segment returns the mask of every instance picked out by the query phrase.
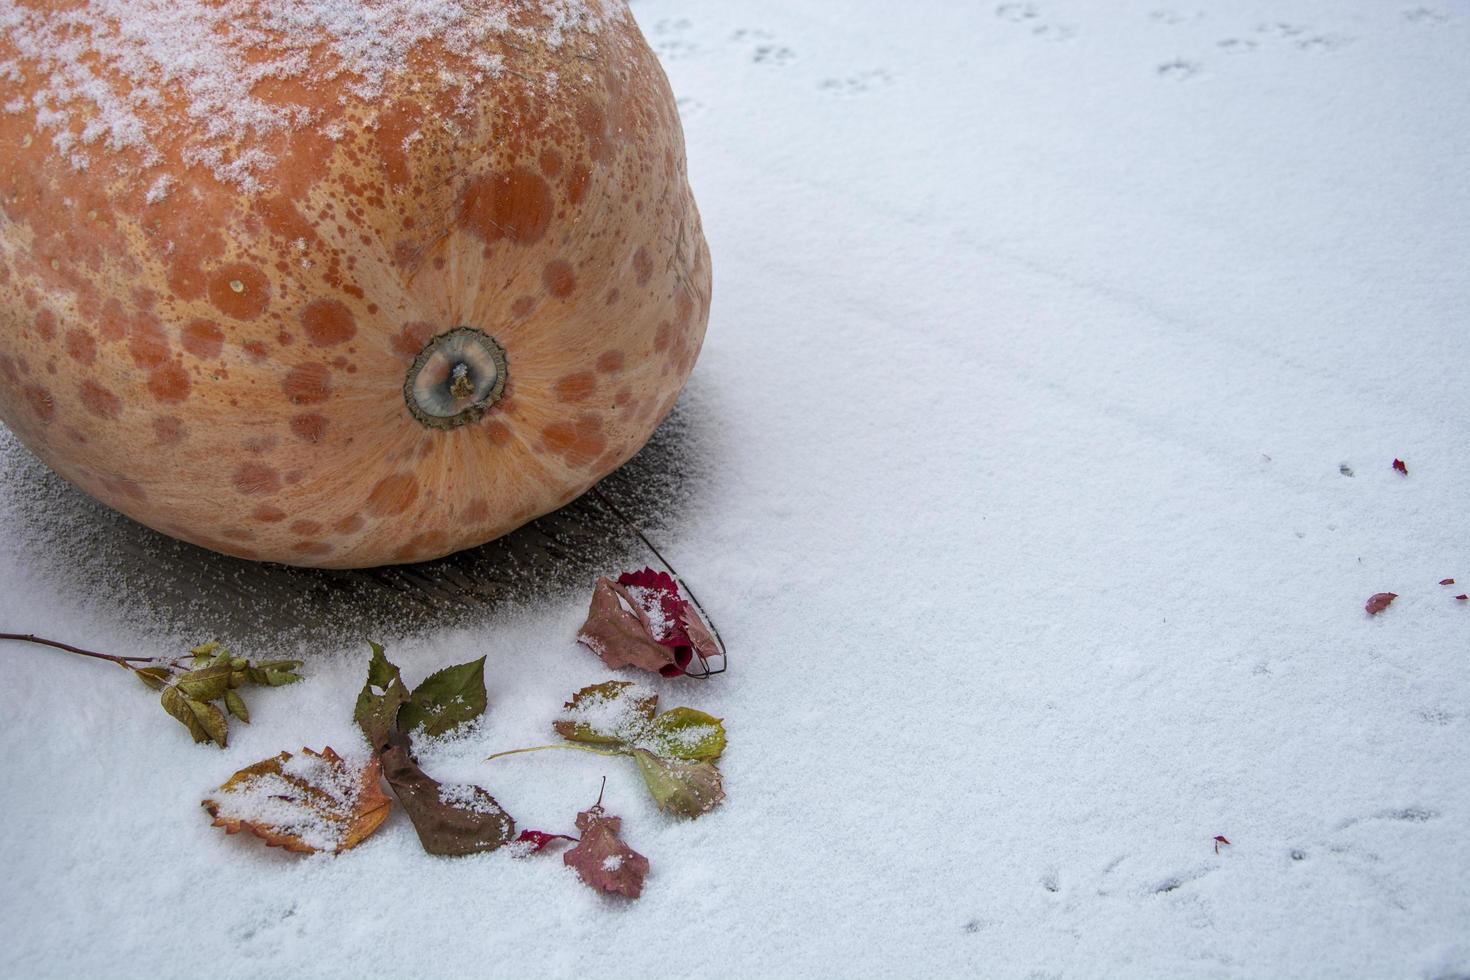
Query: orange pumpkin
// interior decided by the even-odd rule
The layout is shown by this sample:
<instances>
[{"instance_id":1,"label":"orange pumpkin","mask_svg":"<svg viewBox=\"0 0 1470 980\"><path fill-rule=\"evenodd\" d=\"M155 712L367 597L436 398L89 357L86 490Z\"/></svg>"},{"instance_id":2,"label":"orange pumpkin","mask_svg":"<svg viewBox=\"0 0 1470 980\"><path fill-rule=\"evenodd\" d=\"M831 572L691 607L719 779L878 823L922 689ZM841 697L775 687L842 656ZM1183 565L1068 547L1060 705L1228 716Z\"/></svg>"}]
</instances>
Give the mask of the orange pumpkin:
<instances>
[{"instance_id":1,"label":"orange pumpkin","mask_svg":"<svg viewBox=\"0 0 1470 980\"><path fill-rule=\"evenodd\" d=\"M702 343L711 298L709 257L686 178L682 133L666 79L623 3L573 0L357 0L177 0L132 4L120 22L98 4L47 0L0 23L0 416L29 448L69 481L140 522L193 543L246 558L331 568L431 559L496 537L571 500L638 451L673 405Z\"/></svg>"}]
</instances>

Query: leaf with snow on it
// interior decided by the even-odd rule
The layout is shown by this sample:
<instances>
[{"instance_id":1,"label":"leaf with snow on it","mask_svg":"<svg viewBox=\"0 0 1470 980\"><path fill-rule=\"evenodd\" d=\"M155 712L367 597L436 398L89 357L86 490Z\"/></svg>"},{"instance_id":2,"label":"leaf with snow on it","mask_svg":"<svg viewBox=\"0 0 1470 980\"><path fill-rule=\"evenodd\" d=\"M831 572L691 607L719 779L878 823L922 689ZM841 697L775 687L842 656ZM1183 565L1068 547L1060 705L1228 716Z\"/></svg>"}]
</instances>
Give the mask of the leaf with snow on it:
<instances>
[{"instance_id":1,"label":"leaf with snow on it","mask_svg":"<svg viewBox=\"0 0 1470 980\"><path fill-rule=\"evenodd\" d=\"M368 676L355 704L354 717L373 751L380 751L387 744L390 734L395 730L400 709L410 700L410 695L400 676L399 668L386 659L383 646L369 640L372 653L368 668Z\"/></svg>"},{"instance_id":2,"label":"leaf with snow on it","mask_svg":"<svg viewBox=\"0 0 1470 980\"><path fill-rule=\"evenodd\" d=\"M558 734L570 741L607 746L618 746L637 739L646 733L655 716L658 696L640 685L624 681L613 681L581 688L564 706L562 718L552 724Z\"/></svg>"},{"instance_id":3,"label":"leaf with snow on it","mask_svg":"<svg viewBox=\"0 0 1470 980\"><path fill-rule=\"evenodd\" d=\"M690 761L710 761L718 758L723 752L726 740L722 720L695 709L684 707L676 707L657 716L651 726L650 735L659 755Z\"/></svg>"},{"instance_id":4,"label":"leaf with snow on it","mask_svg":"<svg viewBox=\"0 0 1470 980\"><path fill-rule=\"evenodd\" d=\"M434 736L441 735L473 720L484 712L487 702L484 674L485 656L477 660L445 668L432 674L414 688L407 703L403 705L397 720L400 727L409 732L423 725L426 735Z\"/></svg>"},{"instance_id":5,"label":"leaf with snow on it","mask_svg":"<svg viewBox=\"0 0 1470 980\"><path fill-rule=\"evenodd\" d=\"M672 676L682 673L675 647L663 645L654 638L656 624L650 621L648 611L629 592L627 588L606 578L599 578L595 585L587 618L578 633L577 640L591 650L610 668L634 667Z\"/></svg>"},{"instance_id":6,"label":"leaf with snow on it","mask_svg":"<svg viewBox=\"0 0 1470 980\"><path fill-rule=\"evenodd\" d=\"M392 803L379 786L380 765L375 755L363 766L351 765L328 747L320 754L305 748L299 756L284 752L238 771L202 803L217 825L232 835L245 828L270 845L301 853L340 852L355 846L376 831L388 815Z\"/></svg>"},{"instance_id":7,"label":"leaf with snow on it","mask_svg":"<svg viewBox=\"0 0 1470 980\"><path fill-rule=\"evenodd\" d=\"M381 754L384 775L407 812L426 852L437 855L456 856L494 850L510 842L515 832L514 821L488 792L477 785L465 783L441 784L423 771L413 757L410 738L396 729L388 735L388 746Z\"/></svg>"},{"instance_id":8,"label":"leaf with snow on it","mask_svg":"<svg viewBox=\"0 0 1470 980\"><path fill-rule=\"evenodd\" d=\"M633 850L620 838L621 820L616 817L606 816L600 806L594 807L577 815L576 824L582 835L578 844L563 855L564 863L574 869L585 883L596 889L634 899L639 898L650 865L645 857Z\"/></svg>"},{"instance_id":9,"label":"leaf with snow on it","mask_svg":"<svg viewBox=\"0 0 1470 980\"><path fill-rule=\"evenodd\" d=\"M1397 598L1397 594L1388 592L1374 594L1367 601L1365 605L1366 612L1371 616L1375 616L1384 610Z\"/></svg>"},{"instance_id":10,"label":"leaf with snow on it","mask_svg":"<svg viewBox=\"0 0 1470 980\"><path fill-rule=\"evenodd\" d=\"M717 767L708 762L691 762L675 759L662 758L642 748L634 750L633 755L646 785L661 810L692 819L710 811L724 798L721 775Z\"/></svg>"}]
</instances>

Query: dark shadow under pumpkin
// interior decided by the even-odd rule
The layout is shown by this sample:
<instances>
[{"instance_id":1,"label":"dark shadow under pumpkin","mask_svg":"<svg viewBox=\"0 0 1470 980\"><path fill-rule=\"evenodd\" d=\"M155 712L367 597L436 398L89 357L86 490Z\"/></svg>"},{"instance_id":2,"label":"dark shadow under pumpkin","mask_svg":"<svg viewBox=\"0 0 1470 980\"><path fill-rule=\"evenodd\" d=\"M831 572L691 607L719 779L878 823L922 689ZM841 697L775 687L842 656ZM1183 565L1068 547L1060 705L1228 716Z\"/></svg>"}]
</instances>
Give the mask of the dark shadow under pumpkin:
<instances>
[{"instance_id":1,"label":"dark shadow under pumpkin","mask_svg":"<svg viewBox=\"0 0 1470 980\"><path fill-rule=\"evenodd\" d=\"M54 474L0 425L0 498L15 566L7 574L46 577L106 617L196 642L216 637L239 651L338 643L354 637L393 638L485 621L495 610L572 592L589 594L595 577L654 560L632 531L591 493L495 541L430 562L357 570L318 570L244 561L171 539L101 505ZM597 486L627 517L645 530L674 562L679 551L659 530L677 523L705 482L707 463L696 449L703 414L686 393L643 450ZM1 629L65 638L40 609L34 622L0 624Z\"/></svg>"}]
</instances>

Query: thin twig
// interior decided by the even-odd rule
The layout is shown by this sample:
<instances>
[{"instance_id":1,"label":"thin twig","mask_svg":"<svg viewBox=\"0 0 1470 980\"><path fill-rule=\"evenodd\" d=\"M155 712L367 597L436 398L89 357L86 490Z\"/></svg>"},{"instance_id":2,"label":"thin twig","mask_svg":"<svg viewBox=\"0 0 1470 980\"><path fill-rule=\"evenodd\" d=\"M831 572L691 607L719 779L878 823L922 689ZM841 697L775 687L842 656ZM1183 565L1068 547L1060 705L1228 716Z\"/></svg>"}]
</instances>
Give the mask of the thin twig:
<instances>
[{"instance_id":1,"label":"thin twig","mask_svg":"<svg viewBox=\"0 0 1470 980\"><path fill-rule=\"evenodd\" d=\"M627 754L620 751L610 751L595 749L580 745L572 744L553 744L547 745L509 750L493 754L483 761L490 761L502 757L516 754L558 749L576 750L606 756L617 756Z\"/></svg>"},{"instance_id":2,"label":"thin twig","mask_svg":"<svg viewBox=\"0 0 1470 980\"><path fill-rule=\"evenodd\" d=\"M92 651L54 640L30 634L0 633L0 640L8 640L33 643L48 646L81 655L114 663L126 669L137 670L130 662L164 663L157 658L139 657L126 657Z\"/></svg>"}]
</instances>

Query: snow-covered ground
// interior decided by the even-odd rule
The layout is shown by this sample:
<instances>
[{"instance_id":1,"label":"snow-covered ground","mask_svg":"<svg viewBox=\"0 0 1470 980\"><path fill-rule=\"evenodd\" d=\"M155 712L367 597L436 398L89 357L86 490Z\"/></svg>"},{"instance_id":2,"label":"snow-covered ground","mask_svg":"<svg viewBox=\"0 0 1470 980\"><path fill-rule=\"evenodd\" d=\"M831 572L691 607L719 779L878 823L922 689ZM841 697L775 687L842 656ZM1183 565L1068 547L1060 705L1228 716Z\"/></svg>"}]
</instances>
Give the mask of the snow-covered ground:
<instances>
[{"instance_id":1,"label":"snow-covered ground","mask_svg":"<svg viewBox=\"0 0 1470 980\"><path fill-rule=\"evenodd\" d=\"M8 976L1047 976L1470 976L1470 604L1452 599L1470 585L1470 3L1295 0L696 2L638 0L633 7L678 93L716 277L708 341L677 415L692 470L656 534L721 626L733 665L719 680L659 684L666 704L691 704L727 719L726 803L694 823L663 818L625 762L558 752L479 762L490 751L549 741L549 721L570 692L609 673L573 639L589 590L559 591L443 629L366 621L312 647L302 684L257 695L227 751L193 745L141 686L107 665L8 643L1 652L0 974ZM409 679L487 653L491 708L479 729L421 753L436 776L484 783L523 825L566 832L607 774L607 805L654 869L637 904L602 901L552 857L429 858L400 811L364 846L340 857L296 858L211 829L197 801L235 769L285 748L357 745L350 707L364 674L366 630L383 632ZM77 503L0 431L0 629L40 632L134 656L206 638L135 599L148 573L121 590ZM262 621L248 653L294 651ZM1386 590L1401 598L1373 619L1363 601Z\"/></svg>"}]
</instances>

